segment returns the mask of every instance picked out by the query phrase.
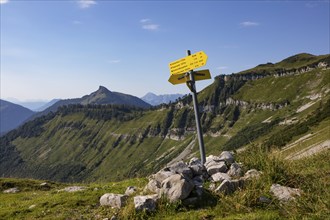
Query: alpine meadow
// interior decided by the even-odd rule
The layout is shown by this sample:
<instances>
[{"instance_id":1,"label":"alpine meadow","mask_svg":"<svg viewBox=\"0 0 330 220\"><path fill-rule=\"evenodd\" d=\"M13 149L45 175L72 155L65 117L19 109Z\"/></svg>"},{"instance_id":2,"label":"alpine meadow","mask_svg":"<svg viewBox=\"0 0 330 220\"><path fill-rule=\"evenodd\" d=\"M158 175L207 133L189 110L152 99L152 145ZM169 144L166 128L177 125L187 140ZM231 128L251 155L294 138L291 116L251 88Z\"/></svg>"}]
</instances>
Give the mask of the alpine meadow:
<instances>
[{"instance_id":1,"label":"alpine meadow","mask_svg":"<svg viewBox=\"0 0 330 220\"><path fill-rule=\"evenodd\" d=\"M191 94L180 97L174 102L152 106L140 101L116 103L103 102L104 97L125 97L120 93L114 93L101 86L99 90L72 103L68 100L29 120L16 129L10 131L0 138L0 201L0 219L288 219L327 219L330 215L330 82L330 55L316 55L301 53L274 63L266 63L234 74L214 76L214 82L198 93L198 103L207 159L198 177L203 179L201 184L193 184L187 196L174 201L166 189L169 176L164 177L157 187L162 189L153 208L138 209L136 204L137 196L155 194L149 186L152 179L156 181L159 171L176 173L184 181L196 180L195 167L200 156L196 134L194 111ZM230 152L236 162L225 160L226 174L238 181L234 191L229 186L223 191L210 168L220 164L222 152ZM125 194L126 187L135 187L133 194L126 193L125 201L120 207L110 208L102 203L104 193ZM275 196L271 189L277 184L295 191L287 201ZM252 169L256 170L258 178L247 178L246 173ZM233 163L241 169L241 174L231 174ZM62 189L72 186L81 188L75 192L68 192ZM16 189L17 193L4 193L7 189ZM186 176L186 169L194 174ZM214 159L214 165L205 165ZM180 169L172 168L181 163Z\"/></svg>"}]
</instances>

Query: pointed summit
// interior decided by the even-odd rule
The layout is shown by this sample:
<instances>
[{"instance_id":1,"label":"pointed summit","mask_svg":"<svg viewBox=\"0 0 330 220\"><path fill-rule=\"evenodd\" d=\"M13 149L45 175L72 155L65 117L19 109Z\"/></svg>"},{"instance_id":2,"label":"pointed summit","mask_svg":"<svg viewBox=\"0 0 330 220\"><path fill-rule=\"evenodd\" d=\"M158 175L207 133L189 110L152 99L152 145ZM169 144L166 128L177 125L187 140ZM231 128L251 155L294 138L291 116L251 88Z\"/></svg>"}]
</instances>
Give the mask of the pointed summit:
<instances>
[{"instance_id":1,"label":"pointed summit","mask_svg":"<svg viewBox=\"0 0 330 220\"><path fill-rule=\"evenodd\" d=\"M102 93L107 93L112 91L109 90L105 87L100 85L98 90L96 91Z\"/></svg>"}]
</instances>

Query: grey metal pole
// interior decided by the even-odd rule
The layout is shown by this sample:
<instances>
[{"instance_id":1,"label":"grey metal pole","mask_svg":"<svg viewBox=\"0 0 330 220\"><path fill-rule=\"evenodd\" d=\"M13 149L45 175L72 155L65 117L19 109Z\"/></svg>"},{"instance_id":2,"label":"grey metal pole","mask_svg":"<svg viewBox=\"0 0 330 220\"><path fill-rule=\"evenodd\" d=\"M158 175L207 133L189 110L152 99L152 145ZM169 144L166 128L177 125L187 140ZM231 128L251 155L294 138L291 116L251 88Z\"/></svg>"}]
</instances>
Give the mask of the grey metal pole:
<instances>
[{"instance_id":1,"label":"grey metal pole","mask_svg":"<svg viewBox=\"0 0 330 220\"><path fill-rule=\"evenodd\" d=\"M196 125L198 140L199 144L199 148L201 157L201 161L203 165L206 161L205 151L203 138L202 131L200 123L199 111L198 106L197 96L195 82L193 71L192 69L190 72L189 70L190 83L189 81L190 85L189 88L190 88L193 99L193 101L195 116ZM188 56L191 55L191 51L189 50L187 50L187 54Z\"/></svg>"}]
</instances>

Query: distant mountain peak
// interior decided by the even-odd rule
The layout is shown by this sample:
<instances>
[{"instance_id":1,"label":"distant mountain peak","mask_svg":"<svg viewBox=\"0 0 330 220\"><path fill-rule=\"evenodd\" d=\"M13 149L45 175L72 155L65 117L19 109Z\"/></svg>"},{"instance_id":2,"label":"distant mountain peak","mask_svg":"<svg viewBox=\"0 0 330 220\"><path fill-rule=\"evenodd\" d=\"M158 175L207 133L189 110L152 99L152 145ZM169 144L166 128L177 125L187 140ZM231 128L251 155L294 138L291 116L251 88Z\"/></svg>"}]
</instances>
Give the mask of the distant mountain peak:
<instances>
[{"instance_id":1,"label":"distant mountain peak","mask_svg":"<svg viewBox=\"0 0 330 220\"><path fill-rule=\"evenodd\" d=\"M98 90L95 92L93 92L99 94L103 93L107 94L111 93L111 91L105 87L100 85Z\"/></svg>"},{"instance_id":2,"label":"distant mountain peak","mask_svg":"<svg viewBox=\"0 0 330 220\"><path fill-rule=\"evenodd\" d=\"M154 106L164 103L167 104L170 102L172 102L179 98L183 96L182 94L169 94L157 95L151 92L148 92L146 95L141 98L141 99L150 104Z\"/></svg>"}]
</instances>

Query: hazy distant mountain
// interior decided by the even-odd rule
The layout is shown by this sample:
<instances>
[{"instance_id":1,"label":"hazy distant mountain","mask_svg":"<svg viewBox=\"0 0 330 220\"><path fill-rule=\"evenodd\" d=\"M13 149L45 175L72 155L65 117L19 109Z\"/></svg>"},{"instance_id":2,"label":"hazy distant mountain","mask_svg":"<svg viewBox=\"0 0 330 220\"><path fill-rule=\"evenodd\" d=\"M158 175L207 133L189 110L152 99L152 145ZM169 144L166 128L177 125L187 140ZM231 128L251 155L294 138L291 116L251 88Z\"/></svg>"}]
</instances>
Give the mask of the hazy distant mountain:
<instances>
[{"instance_id":1,"label":"hazy distant mountain","mask_svg":"<svg viewBox=\"0 0 330 220\"><path fill-rule=\"evenodd\" d=\"M33 111L38 111L39 108L44 105L47 104L47 101L39 100L41 101L21 101L15 98L6 98L6 101L22 106L29 109Z\"/></svg>"},{"instance_id":2,"label":"hazy distant mountain","mask_svg":"<svg viewBox=\"0 0 330 220\"><path fill-rule=\"evenodd\" d=\"M38 108L34 110L38 112L39 112L43 111L49 107L53 105L57 102L61 100L59 99L52 99L54 100L49 101L51 102L45 103L41 106Z\"/></svg>"},{"instance_id":3,"label":"hazy distant mountain","mask_svg":"<svg viewBox=\"0 0 330 220\"><path fill-rule=\"evenodd\" d=\"M171 94L157 95L153 93L150 92L145 95L146 96L141 97L142 100L154 106L157 105L164 103L167 104L170 102L173 102L180 97L184 96L182 95L184 94Z\"/></svg>"},{"instance_id":4,"label":"hazy distant mountain","mask_svg":"<svg viewBox=\"0 0 330 220\"><path fill-rule=\"evenodd\" d=\"M32 117L32 119L49 113L50 112L56 112L58 108L59 107L64 105L77 104L87 105L88 104L118 104L132 106L136 107L147 108L151 107L152 106L137 97L130 95L117 92L112 92L105 87L101 86L100 86L98 90L94 92L89 95L86 95L81 98L77 98L71 99L60 100L54 103L54 104L47 108L43 111L36 114Z\"/></svg>"},{"instance_id":5,"label":"hazy distant mountain","mask_svg":"<svg viewBox=\"0 0 330 220\"><path fill-rule=\"evenodd\" d=\"M31 110L22 106L6 101L0 99L0 134L6 133L7 132L17 127L34 114L35 113Z\"/></svg>"},{"instance_id":6,"label":"hazy distant mountain","mask_svg":"<svg viewBox=\"0 0 330 220\"><path fill-rule=\"evenodd\" d=\"M110 91L106 88L102 86L101 85L97 91L85 96L80 99L80 104L86 105L87 104L119 104L132 106L146 108L150 107L150 105L139 98L134 96L117 92L112 92Z\"/></svg>"}]
</instances>

